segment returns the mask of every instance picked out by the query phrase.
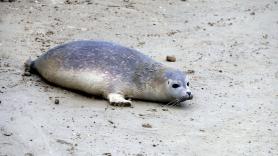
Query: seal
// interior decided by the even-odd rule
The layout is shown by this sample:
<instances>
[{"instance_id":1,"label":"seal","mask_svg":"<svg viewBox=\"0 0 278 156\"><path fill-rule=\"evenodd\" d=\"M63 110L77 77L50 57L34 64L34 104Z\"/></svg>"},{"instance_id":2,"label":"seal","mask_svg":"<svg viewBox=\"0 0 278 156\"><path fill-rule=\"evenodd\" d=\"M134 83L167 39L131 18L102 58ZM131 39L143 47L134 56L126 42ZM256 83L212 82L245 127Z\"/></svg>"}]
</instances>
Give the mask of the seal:
<instances>
[{"instance_id":1,"label":"seal","mask_svg":"<svg viewBox=\"0 0 278 156\"><path fill-rule=\"evenodd\" d=\"M190 91L188 78L185 73L184 73L179 70L167 67L136 50L115 43L103 41L83 40L79 41L74 41L60 45L51 49L32 62L30 58L25 64L27 73L35 71L45 79L50 82L66 88L82 91L94 95L100 95L107 99L111 105L122 106L131 106L131 99L137 99L160 102L170 102L169 105L175 105L186 100L190 100L193 96Z\"/></svg>"}]
</instances>

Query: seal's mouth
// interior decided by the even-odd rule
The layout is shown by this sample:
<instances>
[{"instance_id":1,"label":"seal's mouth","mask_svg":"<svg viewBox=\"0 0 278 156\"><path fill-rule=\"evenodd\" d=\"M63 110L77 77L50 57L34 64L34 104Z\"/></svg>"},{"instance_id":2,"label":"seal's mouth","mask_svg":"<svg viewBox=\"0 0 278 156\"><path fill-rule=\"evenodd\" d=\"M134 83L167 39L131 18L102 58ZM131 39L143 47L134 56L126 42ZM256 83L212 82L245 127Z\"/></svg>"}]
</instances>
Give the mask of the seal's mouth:
<instances>
[{"instance_id":1,"label":"seal's mouth","mask_svg":"<svg viewBox=\"0 0 278 156\"><path fill-rule=\"evenodd\" d=\"M193 99L193 95L189 95L191 96L184 96L169 102L170 103L165 104L168 106L175 106L181 103L182 102L189 100L192 100Z\"/></svg>"}]
</instances>

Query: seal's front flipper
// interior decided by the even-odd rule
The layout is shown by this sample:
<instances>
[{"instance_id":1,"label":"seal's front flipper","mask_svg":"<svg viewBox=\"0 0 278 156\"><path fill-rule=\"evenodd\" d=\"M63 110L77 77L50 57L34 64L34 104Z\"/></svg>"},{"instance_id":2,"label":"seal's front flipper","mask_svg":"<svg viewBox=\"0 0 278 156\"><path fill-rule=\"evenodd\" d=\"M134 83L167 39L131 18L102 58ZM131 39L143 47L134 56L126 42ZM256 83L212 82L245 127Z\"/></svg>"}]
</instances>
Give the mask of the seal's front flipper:
<instances>
[{"instance_id":1,"label":"seal's front flipper","mask_svg":"<svg viewBox=\"0 0 278 156\"><path fill-rule=\"evenodd\" d=\"M113 106L118 106L129 107L131 106L131 102L130 100L126 100L123 95L115 93L110 93L110 95L109 93L107 97L109 101L109 103Z\"/></svg>"}]
</instances>

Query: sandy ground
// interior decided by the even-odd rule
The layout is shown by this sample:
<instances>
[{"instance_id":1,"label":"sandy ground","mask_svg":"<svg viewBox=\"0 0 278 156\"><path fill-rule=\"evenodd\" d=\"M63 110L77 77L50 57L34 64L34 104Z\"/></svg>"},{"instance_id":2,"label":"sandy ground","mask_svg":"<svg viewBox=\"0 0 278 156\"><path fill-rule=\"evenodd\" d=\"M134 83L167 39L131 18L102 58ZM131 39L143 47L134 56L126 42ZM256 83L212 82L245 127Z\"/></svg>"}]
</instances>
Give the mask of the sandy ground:
<instances>
[{"instance_id":1,"label":"sandy ground","mask_svg":"<svg viewBox=\"0 0 278 156\"><path fill-rule=\"evenodd\" d=\"M278 155L278 1L270 0L154 0L106 0L102 1L86 0L18 0L14 2L0 2L0 146L0 155L17 156L24 155L28 156L35 155L55 156L66 155L132 155L136 156L185 155ZM133 108L122 108L108 106L105 100L83 95L52 86L42 81L39 76L22 77L24 62L30 55L33 59L55 45L77 39L95 39L113 41L139 50L158 61L170 66L178 68L184 71L193 70L190 74L191 84L195 98L180 107L161 107L159 104L141 101L133 101ZM177 56L177 62L172 63L164 61L167 55L173 55ZM56 98L61 102L57 105L53 104ZM144 124L151 124L149 128L141 126Z\"/></svg>"}]
</instances>

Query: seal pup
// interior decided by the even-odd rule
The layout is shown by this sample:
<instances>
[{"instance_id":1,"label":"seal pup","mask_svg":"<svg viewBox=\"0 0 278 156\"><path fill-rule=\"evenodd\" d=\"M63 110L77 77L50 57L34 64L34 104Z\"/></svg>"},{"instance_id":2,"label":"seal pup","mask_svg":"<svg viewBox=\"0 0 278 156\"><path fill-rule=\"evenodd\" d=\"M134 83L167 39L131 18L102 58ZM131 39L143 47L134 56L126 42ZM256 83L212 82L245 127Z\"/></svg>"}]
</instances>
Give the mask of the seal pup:
<instances>
[{"instance_id":1,"label":"seal pup","mask_svg":"<svg viewBox=\"0 0 278 156\"><path fill-rule=\"evenodd\" d=\"M136 50L113 43L104 41L82 40L80 41L74 41L60 45L51 49L32 62L30 58L25 64L27 72L35 71L45 79L50 82L66 88L82 91L90 94L102 96L108 100L111 105L127 106L131 106L131 101L126 98L130 98L161 102L170 102L169 105L175 105L186 100L192 99L192 95L189 86L189 81L186 75L181 71L167 67Z\"/></svg>"}]
</instances>

